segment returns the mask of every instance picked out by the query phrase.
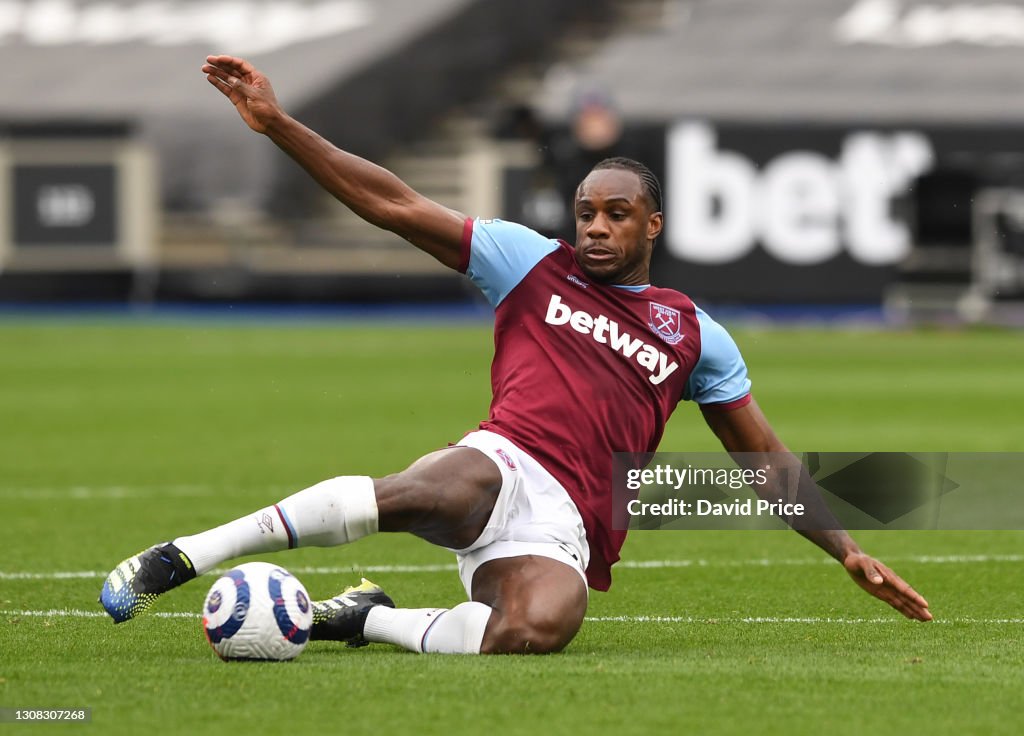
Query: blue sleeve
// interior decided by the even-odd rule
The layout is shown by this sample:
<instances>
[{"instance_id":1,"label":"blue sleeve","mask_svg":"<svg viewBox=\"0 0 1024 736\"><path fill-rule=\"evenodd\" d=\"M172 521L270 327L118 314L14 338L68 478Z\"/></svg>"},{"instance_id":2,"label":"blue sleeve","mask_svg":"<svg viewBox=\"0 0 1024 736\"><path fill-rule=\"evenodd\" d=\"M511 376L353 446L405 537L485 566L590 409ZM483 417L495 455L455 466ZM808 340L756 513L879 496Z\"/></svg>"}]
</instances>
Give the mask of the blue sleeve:
<instances>
[{"instance_id":1,"label":"blue sleeve","mask_svg":"<svg viewBox=\"0 0 1024 736\"><path fill-rule=\"evenodd\" d=\"M702 405L713 404L725 404L743 399L750 393L751 382L748 377L745 364L737 346L726 330L700 309L696 309L701 338L701 355L687 382L683 398Z\"/></svg>"},{"instance_id":2,"label":"blue sleeve","mask_svg":"<svg viewBox=\"0 0 1024 736\"><path fill-rule=\"evenodd\" d=\"M497 307L502 301L540 260L559 247L557 241L548 239L523 225L499 220L478 220L473 221L469 260L466 273L483 293L492 307Z\"/></svg>"}]
</instances>

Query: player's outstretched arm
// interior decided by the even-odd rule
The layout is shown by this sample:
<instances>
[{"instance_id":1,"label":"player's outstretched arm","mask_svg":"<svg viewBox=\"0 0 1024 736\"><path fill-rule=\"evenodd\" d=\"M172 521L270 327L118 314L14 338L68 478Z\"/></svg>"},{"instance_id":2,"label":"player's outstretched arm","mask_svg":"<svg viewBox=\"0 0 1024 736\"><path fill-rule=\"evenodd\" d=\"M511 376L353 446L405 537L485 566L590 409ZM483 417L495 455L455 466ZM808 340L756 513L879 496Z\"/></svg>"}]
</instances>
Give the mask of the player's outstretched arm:
<instances>
[{"instance_id":1,"label":"player's outstretched arm","mask_svg":"<svg viewBox=\"0 0 1024 736\"><path fill-rule=\"evenodd\" d=\"M840 529L834 518L823 526L819 524L812 528L796 530L842 563L848 574L865 591L887 603L910 619L928 621L932 619L928 602L907 583L884 564L864 553L845 530ZM774 432L756 402L752 401L740 409L725 411L704 410L704 418L729 453L763 453L777 459L780 453L790 456L789 451ZM794 464L799 466L799 461L794 458Z\"/></svg>"},{"instance_id":2,"label":"player's outstretched arm","mask_svg":"<svg viewBox=\"0 0 1024 736\"><path fill-rule=\"evenodd\" d=\"M245 122L253 131L264 134L302 166L322 187L368 222L397 234L451 268L457 268L461 259L461 245L465 216L420 195L386 169L339 149L288 115L280 106L268 79L246 60L229 56L209 56L202 68L209 82L229 99Z\"/></svg>"}]
</instances>

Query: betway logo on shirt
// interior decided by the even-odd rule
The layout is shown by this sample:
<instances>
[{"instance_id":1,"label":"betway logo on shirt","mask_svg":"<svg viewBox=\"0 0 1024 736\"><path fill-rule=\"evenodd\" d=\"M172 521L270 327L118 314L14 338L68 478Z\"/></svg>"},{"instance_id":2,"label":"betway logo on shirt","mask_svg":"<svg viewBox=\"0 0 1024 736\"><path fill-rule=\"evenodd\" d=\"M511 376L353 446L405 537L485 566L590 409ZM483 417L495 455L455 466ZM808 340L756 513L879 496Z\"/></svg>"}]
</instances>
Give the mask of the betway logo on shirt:
<instances>
[{"instance_id":1,"label":"betway logo on shirt","mask_svg":"<svg viewBox=\"0 0 1024 736\"><path fill-rule=\"evenodd\" d=\"M649 379L652 384L659 385L679 367L678 363L652 345L621 330L618 323L601 314L596 317L583 310L574 310L562 301L560 295L554 294L550 300L545 318L546 323L555 326L567 325L576 332L590 336L595 342L605 345L629 359L633 359L650 373Z\"/></svg>"}]
</instances>

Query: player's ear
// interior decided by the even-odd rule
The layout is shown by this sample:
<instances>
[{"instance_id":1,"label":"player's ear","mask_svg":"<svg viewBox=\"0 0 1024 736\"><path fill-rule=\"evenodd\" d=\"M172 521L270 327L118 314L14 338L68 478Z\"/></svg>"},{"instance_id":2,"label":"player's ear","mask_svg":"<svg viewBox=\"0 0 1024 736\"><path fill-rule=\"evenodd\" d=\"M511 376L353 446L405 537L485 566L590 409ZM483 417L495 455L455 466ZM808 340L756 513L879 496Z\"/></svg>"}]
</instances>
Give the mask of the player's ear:
<instances>
[{"instance_id":1,"label":"player's ear","mask_svg":"<svg viewBox=\"0 0 1024 736\"><path fill-rule=\"evenodd\" d=\"M647 226L647 239L654 241L661 233L664 225L663 213L659 211L660 212L654 212L649 215Z\"/></svg>"}]
</instances>

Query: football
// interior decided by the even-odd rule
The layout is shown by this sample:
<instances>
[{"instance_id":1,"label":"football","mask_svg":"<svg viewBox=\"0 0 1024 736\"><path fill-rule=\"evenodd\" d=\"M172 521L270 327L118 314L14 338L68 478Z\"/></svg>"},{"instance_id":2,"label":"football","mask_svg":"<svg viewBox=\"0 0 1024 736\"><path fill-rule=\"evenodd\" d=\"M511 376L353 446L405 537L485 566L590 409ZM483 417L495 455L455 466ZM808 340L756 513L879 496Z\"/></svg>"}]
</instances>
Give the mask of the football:
<instances>
[{"instance_id":1,"label":"football","mask_svg":"<svg viewBox=\"0 0 1024 736\"><path fill-rule=\"evenodd\" d=\"M312 609L307 591L299 580L286 570L276 565L263 562L251 562L233 568L213 583L203 604L202 619L203 630L211 647L222 660L291 660L302 652L308 640L312 623Z\"/></svg>"}]
</instances>

